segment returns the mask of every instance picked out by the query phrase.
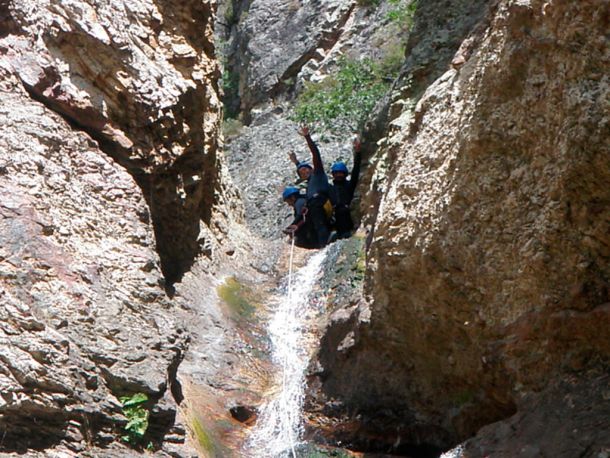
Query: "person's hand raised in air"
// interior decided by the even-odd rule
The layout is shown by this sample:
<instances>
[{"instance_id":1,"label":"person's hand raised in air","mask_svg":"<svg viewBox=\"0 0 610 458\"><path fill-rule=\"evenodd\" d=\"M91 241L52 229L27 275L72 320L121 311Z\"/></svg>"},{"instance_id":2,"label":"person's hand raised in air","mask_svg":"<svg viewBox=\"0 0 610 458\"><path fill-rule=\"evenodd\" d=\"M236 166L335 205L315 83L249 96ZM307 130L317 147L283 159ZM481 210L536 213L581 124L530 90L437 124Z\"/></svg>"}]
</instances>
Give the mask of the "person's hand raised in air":
<instances>
[{"instance_id":1,"label":"person's hand raised in air","mask_svg":"<svg viewBox=\"0 0 610 458\"><path fill-rule=\"evenodd\" d=\"M310 135L310 130L308 126L304 125L303 125L299 128L298 132L300 136L307 137Z\"/></svg>"}]
</instances>

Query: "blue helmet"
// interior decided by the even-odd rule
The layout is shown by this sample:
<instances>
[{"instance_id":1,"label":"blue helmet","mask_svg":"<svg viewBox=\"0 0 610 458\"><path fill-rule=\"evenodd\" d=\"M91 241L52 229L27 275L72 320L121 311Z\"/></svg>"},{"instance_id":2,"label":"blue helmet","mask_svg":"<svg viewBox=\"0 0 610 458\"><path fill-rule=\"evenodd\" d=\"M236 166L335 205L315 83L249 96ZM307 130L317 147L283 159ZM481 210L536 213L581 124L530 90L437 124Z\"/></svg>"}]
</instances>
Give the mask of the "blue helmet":
<instances>
[{"instance_id":1,"label":"blue helmet","mask_svg":"<svg viewBox=\"0 0 610 458\"><path fill-rule=\"evenodd\" d=\"M299 162L296 167L297 171L302 168L306 168L313 169L313 167L308 162L304 161L300 162Z\"/></svg>"},{"instance_id":2,"label":"blue helmet","mask_svg":"<svg viewBox=\"0 0 610 458\"><path fill-rule=\"evenodd\" d=\"M333 164L331 168L331 173L341 172L346 174L347 176L348 172L348 169L345 163L341 161L338 161Z\"/></svg>"},{"instance_id":3,"label":"blue helmet","mask_svg":"<svg viewBox=\"0 0 610 458\"><path fill-rule=\"evenodd\" d=\"M299 193L300 193L298 188L291 186L287 186L284 190L282 194L283 201L294 195L299 195Z\"/></svg>"}]
</instances>

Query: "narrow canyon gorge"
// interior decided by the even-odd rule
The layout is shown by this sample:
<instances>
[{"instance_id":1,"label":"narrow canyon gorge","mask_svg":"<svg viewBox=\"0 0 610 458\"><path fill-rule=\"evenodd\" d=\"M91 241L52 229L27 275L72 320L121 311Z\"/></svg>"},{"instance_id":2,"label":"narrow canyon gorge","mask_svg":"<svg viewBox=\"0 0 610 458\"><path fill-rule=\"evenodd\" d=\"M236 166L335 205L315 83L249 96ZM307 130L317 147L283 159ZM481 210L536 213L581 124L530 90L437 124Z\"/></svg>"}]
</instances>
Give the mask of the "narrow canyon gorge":
<instances>
[{"instance_id":1,"label":"narrow canyon gorge","mask_svg":"<svg viewBox=\"0 0 610 458\"><path fill-rule=\"evenodd\" d=\"M603 0L0 0L0 457L260 457L609 458L610 447L610 1ZM306 160L310 152L297 130L304 122L310 126L327 170L338 159L353 167L352 142L359 137L363 162L350 214L358 226L353 235L319 250L296 249L282 232L293 214L282 200L282 190L298 179L288 153Z\"/></svg>"}]
</instances>

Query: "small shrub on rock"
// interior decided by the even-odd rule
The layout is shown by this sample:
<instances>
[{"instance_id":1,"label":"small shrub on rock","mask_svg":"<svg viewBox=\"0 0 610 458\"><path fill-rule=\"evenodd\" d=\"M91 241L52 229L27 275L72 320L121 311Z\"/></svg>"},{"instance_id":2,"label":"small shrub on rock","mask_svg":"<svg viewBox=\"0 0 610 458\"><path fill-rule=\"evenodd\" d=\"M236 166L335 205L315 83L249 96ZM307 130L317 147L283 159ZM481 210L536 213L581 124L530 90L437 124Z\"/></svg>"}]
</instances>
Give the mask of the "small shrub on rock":
<instances>
[{"instance_id":1,"label":"small shrub on rock","mask_svg":"<svg viewBox=\"0 0 610 458\"><path fill-rule=\"evenodd\" d=\"M357 60L342 58L339 62L337 72L320 82L305 83L305 88L299 96L291 120L301 124L316 125L322 129L335 133L341 132L358 131L362 126L378 100L384 95L389 85L381 74L379 65L370 59Z\"/></svg>"},{"instance_id":2,"label":"small shrub on rock","mask_svg":"<svg viewBox=\"0 0 610 458\"><path fill-rule=\"evenodd\" d=\"M122 404L124 414L128 421L124 428L126 434L122 436L122 440L132 445L140 445L148 428L149 422L149 410L143 406L148 400L148 396L144 393L137 393L133 395L121 397L120 401Z\"/></svg>"}]
</instances>

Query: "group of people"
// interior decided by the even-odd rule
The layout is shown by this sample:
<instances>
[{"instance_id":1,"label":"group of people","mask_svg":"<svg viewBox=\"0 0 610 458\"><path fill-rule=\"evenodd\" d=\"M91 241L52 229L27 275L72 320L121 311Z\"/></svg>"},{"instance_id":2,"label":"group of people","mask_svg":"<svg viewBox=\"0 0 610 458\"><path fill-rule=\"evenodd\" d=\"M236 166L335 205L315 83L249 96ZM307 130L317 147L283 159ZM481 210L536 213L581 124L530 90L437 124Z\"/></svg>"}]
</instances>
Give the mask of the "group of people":
<instances>
[{"instance_id":1,"label":"group of people","mask_svg":"<svg viewBox=\"0 0 610 458\"><path fill-rule=\"evenodd\" d=\"M291 161L295 164L298 177L297 186L287 186L282 193L283 201L294 209L294 220L283 232L294 237L295 245L304 248L321 248L335 239L350 237L354 229L354 224L350 211L350 206L357 183L361 163L360 140L354 140L353 161L353 167L350 175L345 163L340 161L333 164L331 168L332 185L325 171L319 149L311 137L308 127L302 127L298 133L305 138L312 155L312 163L305 161L299 162L294 152L289 154Z\"/></svg>"}]
</instances>

